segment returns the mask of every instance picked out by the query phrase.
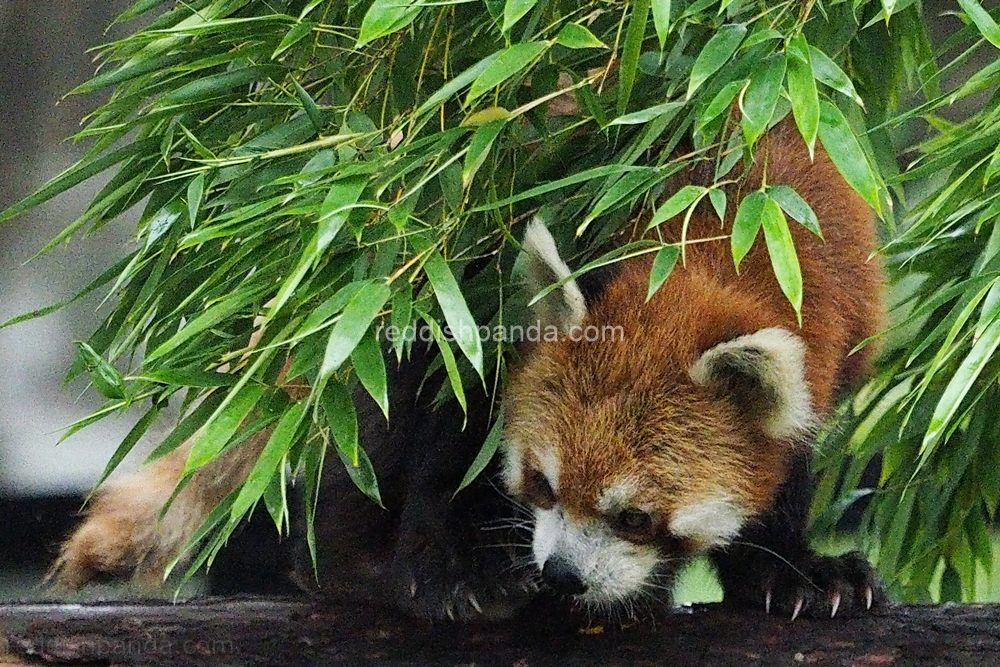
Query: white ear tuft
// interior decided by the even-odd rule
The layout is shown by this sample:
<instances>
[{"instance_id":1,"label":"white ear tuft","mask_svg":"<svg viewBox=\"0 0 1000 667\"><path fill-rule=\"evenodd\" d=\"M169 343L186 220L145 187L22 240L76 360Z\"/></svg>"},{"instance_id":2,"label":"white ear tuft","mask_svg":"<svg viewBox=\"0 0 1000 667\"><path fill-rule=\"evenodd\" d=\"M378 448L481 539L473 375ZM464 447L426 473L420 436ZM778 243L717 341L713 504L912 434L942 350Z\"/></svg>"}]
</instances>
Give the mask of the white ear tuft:
<instances>
[{"instance_id":1,"label":"white ear tuft","mask_svg":"<svg viewBox=\"0 0 1000 667\"><path fill-rule=\"evenodd\" d=\"M777 439L788 440L805 437L815 430L817 421L805 372L805 344L800 337L780 327L770 327L717 345L704 352L689 370L690 377L699 385L713 385L735 402L751 417L762 419L765 433Z\"/></svg>"},{"instance_id":2,"label":"white ear tuft","mask_svg":"<svg viewBox=\"0 0 1000 667\"><path fill-rule=\"evenodd\" d=\"M542 221L536 217L527 226L523 242L523 247L527 255L526 260L528 286L532 296L551 285L569 277L572 272L559 255L554 239ZM561 287L554 290L532 306L534 313L543 326L553 325L563 331L581 324L587 314L587 305L581 290L575 280L567 280Z\"/></svg>"}]
</instances>

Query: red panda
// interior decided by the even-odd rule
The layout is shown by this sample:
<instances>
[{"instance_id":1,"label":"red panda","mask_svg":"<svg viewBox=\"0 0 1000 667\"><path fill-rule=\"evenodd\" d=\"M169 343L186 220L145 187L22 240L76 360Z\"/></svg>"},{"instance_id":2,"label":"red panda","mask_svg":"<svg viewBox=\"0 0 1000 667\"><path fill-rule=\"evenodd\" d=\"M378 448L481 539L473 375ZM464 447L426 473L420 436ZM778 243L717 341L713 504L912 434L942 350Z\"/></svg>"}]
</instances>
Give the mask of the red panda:
<instances>
[{"instance_id":1,"label":"red panda","mask_svg":"<svg viewBox=\"0 0 1000 667\"><path fill-rule=\"evenodd\" d=\"M533 557L545 584L591 607L604 608L662 591L685 558L700 551L712 555L728 599L797 616L804 611L829 615L868 608L882 595L869 565L859 553L831 559L816 555L805 542L809 444L840 388L861 380L872 351L867 347L850 356L853 347L878 331L882 320L881 273L877 261L868 261L877 244L872 211L842 178L820 146L812 161L794 125L788 119L774 127L759 144L754 165L728 194L732 212L742 197L766 184L792 186L810 205L821 223L823 241L797 224L792 231L804 283L801 326L775 278L765 244L759 239L736 272L728 239L732 215L721 230L719 218L704 205L692 214L687 239L717 239L687 245L685 266L678 266L647 304L651 262L647 257L626 260L597 297L587 304L580 286L571 279L540 302L542 326L558 326L563 337L534 344L510 378L506 392L504 480L510 492L534 511ZM546 228L536 220L528 227L524 243L536 290L571 276ZM615 338L588 342L578 331L619 331ZM661 238L678 242L680 224L664 223Z\"/></svg>"},{"instance_id":2,"label":"red panda","mask_svg":"<svg viewBox=\"0 0 1000 667\"><path fill-rule=\"evenodd\" d=\"M530 546L482 529L483 524L521 525L516 508L502 500L485 475L453 503L451 497L489 428L489 402L471 397L468 429L460 415L431 411L429 399L417 399L427 360L390 372L394 420L387 425L363 391L357 393L362 444L373 460L388 512L379 509L355 492L336 460L326 466L316 528L321 594L389 603L421 618L501 618L517 612L535 591L534 569L548 588L593 607L607 608L640 596L661 596L684 557L708 551L718 567L727 599L792 614L865 610L882 595L868 563L856 553L834 559L815 555L803 538L808 494L807 447L838 389L862 378L871 350L849 356L850 349L880 328L880 268L867 260L876 245L871 211L841 178L821 148L812 162L793 125L784 121L760 140L757 163L739 184L743 194L759 188L766 167L767 183L791 185L805 198L821 221L825 242L798 228L792 229L805 285L801 328L773 275L766 249L759 240L736 274L726 240L690 244L686 260L646 304L650 262L640 258L624 262L598 294L584 294L586 287L571 279L537 304L536 316L568 335L528 346L505 391L505 432L501 476L509 492L534 514ZM161 521L158 514L184 468L186 447L99 493L82 526L67 540L51 574L73 588L104 574L133 577L155 585L218 501L244 480L269 434L262 432L194 476ZM571 275L544 225L533 221L524 236L528 273L535 290ZM725 232L710 212L699 210L691 217L688 239L718 237ZM617 340L574 340L574 327L621 327ZM678 232L664 224L663 238L676 241ZM732 211L740 197L736 190L728 193ZM534 561L530 570L517 566L521 559ZM299 579L313 579L308 564Z\"/></svg>"}]
</instances>

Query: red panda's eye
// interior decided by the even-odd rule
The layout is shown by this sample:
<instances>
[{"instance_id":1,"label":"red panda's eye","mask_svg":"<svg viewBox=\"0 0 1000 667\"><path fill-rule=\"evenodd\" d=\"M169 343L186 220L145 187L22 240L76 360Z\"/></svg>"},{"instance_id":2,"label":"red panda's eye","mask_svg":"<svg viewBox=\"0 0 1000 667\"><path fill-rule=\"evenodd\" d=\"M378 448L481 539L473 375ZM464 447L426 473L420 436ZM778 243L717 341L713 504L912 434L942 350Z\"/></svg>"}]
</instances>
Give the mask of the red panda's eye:
<instances>
[{"instance_id":1,"label":"red panda's eye","mask_svg":"<svg viewBox=\"0 0 1000 667\"><path fill-rule=\"evenodd\" d=\"M528 502L543 509L551 509L557 502L555 494L551 486L548 481L542 473L536 470L529 470L526 475L523 490L523 495Z\"/></svg>"},{"instance_id":2,"label":"red panda's eye","mask_svg":"<svg viewBox=\"0 0 1000 667\"><path fill-rule=\"evenodd\" d=\"M615 527L622 532L633 535L640 536L648 535L652 528L652 518L647 512L637 509L632 508L621 511L614 520Z\"/></svg>"}]
</instances>

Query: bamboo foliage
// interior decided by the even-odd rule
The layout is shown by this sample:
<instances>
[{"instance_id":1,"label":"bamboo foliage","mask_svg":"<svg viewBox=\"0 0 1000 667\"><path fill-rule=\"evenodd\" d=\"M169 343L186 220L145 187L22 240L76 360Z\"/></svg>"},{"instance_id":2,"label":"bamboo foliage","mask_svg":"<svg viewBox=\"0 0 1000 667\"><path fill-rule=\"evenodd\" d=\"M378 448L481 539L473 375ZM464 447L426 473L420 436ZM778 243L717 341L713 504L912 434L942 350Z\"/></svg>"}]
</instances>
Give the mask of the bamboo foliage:
<instances>
[{"instance_id":1,"label":"bamboo foliage","mask_svg":"<svg viewBox=\"0 0 1000 667\"><path fill-rule=\"evenodd\" d=\"M106 477L149 427L166 401L180 394L183 417L151 456L160 457L195 436L186 475L264 428L275 428L248 482L220 504L200 533L192 570L210 561L239 521L261 503L281 530L288 525L287 483L303 473L311 513L325 455L332 446L361 490L380 503L376 473L361 446L350 390L359 383L390 416L385 365L406 352L406 341L382 346L381 328L420 329L436 342L448 381L429 390L465 409L467 393L500 388L511 342L480 337L478 328L518 322L523 306L513 268L523 223L537 213L547 219L582 271L641 253L655 253L649 297L684 257L684 247L647 240L608 250L617 230L645 210L655 224L679 224L704 199L724 218L728 204L721 188L686 188L665 197L669 176L711 154L716 181L723 184L771 123L790 113L810 149L821 141L842 174L894 231L893 210L906 212L888 254L898 273L925 276L908 294L910 336L894 347L887 368L857 400L863 420L846 458L830 454L818 509L829 526L867 461L884 451L883 492L870 512L884 572L916 591L927 582L910 573L945 558L954 577L967 579L984 552L985 513L1000 501L1000 474L983 472L995 451L986 419L1000 374L991 358L1000 340L994 266L998 127L996 99L962 125L939 123L934 112L950 100L995 87L1000 60L953 91L939 91L949 48L992 48L1000 41L994 17L973 0L958 3L968 25L937 53L931 50L920 2L693 0L309 0L195 0L183 3L138 0L119 21L159 14L133 34L100 50L101 70L75 92L112 91L76 138L89 142L84 159L0 216L0 223L104 171L114 174L89 205L42 253L138 208L135 244L80 294L107 289L113 304L103 324L81 348L69 378L86 373L108 404L66 433L125 409L146 410L107 466ZM754 243L767 243L779 284L798 311L804 293L788 225L799 224L823 234L809 206L790 188L765 187L734 208L733 256L737 264ZM895 168L898 128L925 121L934 129L918 160L901 173ZM913 207L903 206L902 183L947 172ZM495 427L470 475L482 468L499 439ZM304 399L292 400L284 388L309 385ZM918 483L936 488L913 501ZM6 324L51 312L57 305Z\"/></svg>"}]
</instances>

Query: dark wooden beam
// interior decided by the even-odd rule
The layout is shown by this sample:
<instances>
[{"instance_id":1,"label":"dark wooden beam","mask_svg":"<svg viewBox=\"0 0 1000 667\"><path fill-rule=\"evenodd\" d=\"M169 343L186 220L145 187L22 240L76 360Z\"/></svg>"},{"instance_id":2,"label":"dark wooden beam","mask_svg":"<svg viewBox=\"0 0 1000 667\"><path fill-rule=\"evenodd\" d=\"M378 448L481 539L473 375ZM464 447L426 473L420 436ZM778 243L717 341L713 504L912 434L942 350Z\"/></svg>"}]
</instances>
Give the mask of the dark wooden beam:
<instances>
[{"instance_id":1,"label":"dark wooden beam","mask_svg":"<svg viewBox=\"0 0 1000 667\"><path fill-rule=\"evenodd\" d=\"M164 603L12 604L0 606L0 656L5 639L12 661L60 664L164 665L182 667L226 665L405 666L504 665L514 667L549 665L666 665L677 667L710 665L769 666L1000 666L1000 605L897 605L866 617L829 620L800 619L796 621L729 609L722 605L700 605L626 628L583 628L551 610L533 608L513 622L485 625L431 625L373 609L314 606L304 601L270 598L210 598L173 605Z\"/></svg>"}]
</instances>

